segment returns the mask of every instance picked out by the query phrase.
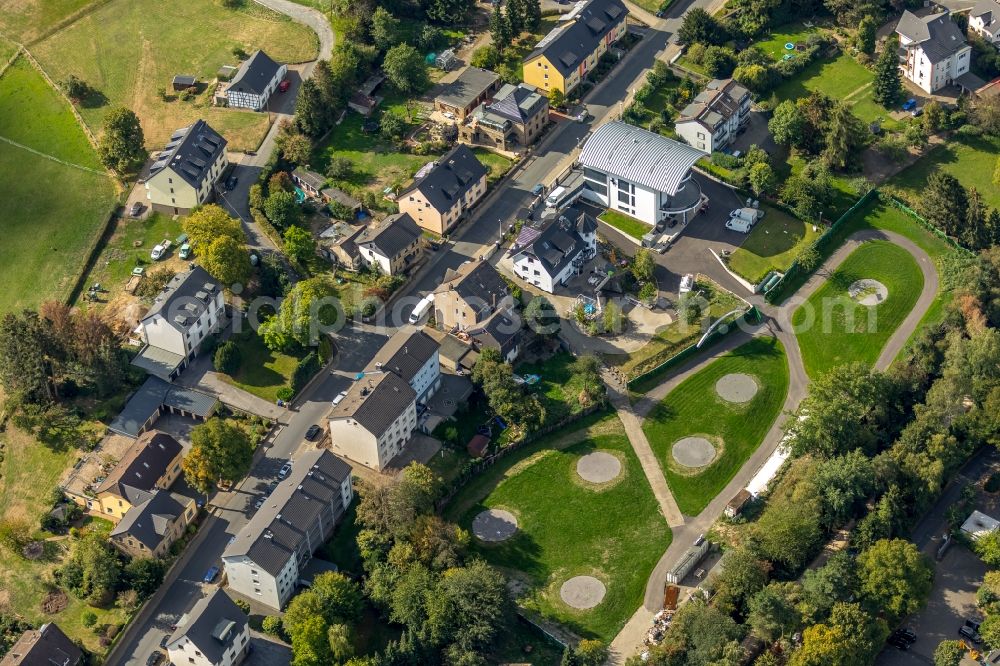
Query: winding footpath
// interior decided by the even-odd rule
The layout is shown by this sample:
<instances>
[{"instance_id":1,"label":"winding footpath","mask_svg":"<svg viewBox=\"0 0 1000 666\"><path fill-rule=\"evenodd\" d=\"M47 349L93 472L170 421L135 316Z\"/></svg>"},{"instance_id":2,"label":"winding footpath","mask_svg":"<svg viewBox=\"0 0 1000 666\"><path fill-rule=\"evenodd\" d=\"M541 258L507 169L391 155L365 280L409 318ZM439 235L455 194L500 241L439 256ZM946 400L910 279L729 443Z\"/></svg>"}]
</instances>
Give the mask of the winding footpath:
<instances>
[{"instance_id":1,"label":"winding footpath","mask_svg":"<svg viewBox=\"0 0 1000 666\"><path fill-rule=\"evenodd\" d=\"M743 488L777 448L784 434L785 424L807 394L809 382L791 322L793 312L818 289L853 251L868 240L887 240L908 251L915 258L923 276L923 288L914 306L886 343L875 365L877 370L886 370L903 349L934 301L939 287L939 278L932 259L914 242L898 233L881 230L863 230L853 234L825 261L796 293L780 306L768 305L759 294L749 299L763 315L763 322L756 327L731 334L714 347L710 355L691 360L633 405L618 387L610 385L611 397L662 510L672 530L672 541L650 575L647 585L644 601L612 642L608 664L619 665L640 650L654 614L661 609L667 573L699 535L705 534L722 514L730 498ZM772 425L761 444L727 485L698 516L686 517L681 515L660 467L641 429L642 419L668 394L686 379L756 336L776 337L784 347L789 366L789 387L781 414Z\"/></svg>"}]
</instances>

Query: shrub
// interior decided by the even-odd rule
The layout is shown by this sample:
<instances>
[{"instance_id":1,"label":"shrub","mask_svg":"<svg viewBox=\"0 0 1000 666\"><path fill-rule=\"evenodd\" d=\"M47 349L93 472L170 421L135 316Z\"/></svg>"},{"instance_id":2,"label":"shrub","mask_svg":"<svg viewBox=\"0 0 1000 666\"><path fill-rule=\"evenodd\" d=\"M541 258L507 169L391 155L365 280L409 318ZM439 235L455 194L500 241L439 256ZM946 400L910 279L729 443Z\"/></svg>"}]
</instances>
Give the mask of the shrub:
<instances>
[{"instance_id":1,"label":"shrub","mask_svg":"<svg viewBox=\"0 0 1000 666\"><path fill-rule=\"evenodd\" d=\"M276 395L277 399L285 402L289 401L294 397L295 391L290 387L286 386L280 388L276 391Z\"/></svg>"},{"instance_id":2,"label":"shrub","mask_svg":"<svg viewBox=\"0 0 1000 666\"><path fill-rule=\"evenodd\" d=\"M704 58L706 50L706 46L700 43L696 43L689 46L686 54L689 60L697 64L701 64Z\"/></svg>"},{"instance_id":3,"label":"shrub","mask_svg":"<svg viewBox=\"0 0 1000 666\"><path fill-rule=\"evenodd\" d=\"M249 602L243 599L235 599L234 602L244 613L249 614L251 610L251 607Z\"/></svg>"},{"instance_id":4,"label":"shrub","mask_svg":"<svg viewBox=\"0 0 1000 666\"><path fill-rule=\"evenodd\" d=\"M242 362L242 354L237 344L230 340L219 346L215 353L213 360L213 364L216 371L232 376L239 370Z\"/></svg>"},{"instance_id":5,"label":"shrub","mask_svg":"<svg viewBox=\"0 0 1000 666\"><path fill-rule=\"evenodd\" d=\"M264 632L275 637L282 637L283 633L282 628L282 622L280 617L276 616L265 616L262 621L261 627Z\"/></svg>"},{"instance_id":6,"label":"shrub","mask_svg":"<svg viewBox=\"0 0 1000 666\"><path fill-rule=\"evenodd\" d=\"M82 616L82 622L83 626L87 628L91 628L95 626L97 622L97 615L92 611L86 611Z\"/></svg>"},{"instance_id":7,"label":"shrub","mask_svg":"<svg viewBox=\"0 0 1000 666\"><path fill-rule=\"evenodd\" d=\"M292 375L291 382L291 387L294 392L300 391L319 370L320 366L319 358L316 352L311 352L302 359L298 363Z\"/></svg>"}]
</instances>

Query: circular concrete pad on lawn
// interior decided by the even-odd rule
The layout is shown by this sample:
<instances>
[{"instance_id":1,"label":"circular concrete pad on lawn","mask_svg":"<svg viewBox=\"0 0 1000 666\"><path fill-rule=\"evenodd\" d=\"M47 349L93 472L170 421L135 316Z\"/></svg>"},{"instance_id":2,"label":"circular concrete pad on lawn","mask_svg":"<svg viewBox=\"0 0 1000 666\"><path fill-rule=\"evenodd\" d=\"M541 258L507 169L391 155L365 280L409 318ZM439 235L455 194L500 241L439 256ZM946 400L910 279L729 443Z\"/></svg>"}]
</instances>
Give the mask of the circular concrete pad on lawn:
<instances>
[{"instance_id":1,"label":"circular concrete pad on lawn","mask_svg":"<svg viewBox=\"0 0 1000 666\"><path fill-rule=\"evenodd\" d=\"M576 576L564 582L560 589L560 597L570 607L583 610L593 608L602 602L606 592L606 586L598 579L591 576Z\"/></svg>"},{"instance_id":2,"label":"circular concrete pad on lawn","mask_svg":"<svg viewBox=\"0 0 1000 666\"><path fill-rule=\"evenodd\" d=\"M686 437L675 442L672 448L672 456L677 463L687 468L700 468L712 462L716 455L716 448L710 441L702 437Z\"/></svg>"},{"instance_id":3,"label":"circular concrete pad on lawn","mask_svg":"<svg viewBox=\"0 0 1000 666\"><path fill-rule=\"evenodd\" d=\"M595 484L608 482L619 476L621 472L621 462L613 454L598 451L585 455L578 460L576 467L578 475L584 480Z\"/></svg>"},{"instance_id":4,"label":"circular concrete pad on lawn","mask_svg":"<svg viewBox=\"0 0 1000 666\"><path fill-rule=\"evenodd\" d=\"M472 527L474 535L482 541L491 542L499 542L507 540L517 532L518 526L516 517L508 511L500 509L489 509L478 514L473 520Z\"/></svg>"},{"instance_id":5,"label":"circular concrete pad on lawn","mask_svg":"<svg viewBox=\"0 0 1000 666\"><path fill-rule=\"evenodd\" d=\"M740 373L731 373L722 377L716 382L715 387L716 392L723 400L733 403L745 403L750 401L756 394L759 388L754 378L748 374Z\"/></svg>"},{"instance_id":6,"label":"circular concrete pad on lawn","mask_svg":"<svg viewBox=\"0 0 1000 666\"><path fill-rule=\"evenodd\" d=\"M870 307L876 306L883 302L888 296L888 290L886 286L877 280L869 279L862 279L856 281L849 286L848 291L851 298L863 305Z\"/></svg>"}]
</instances>

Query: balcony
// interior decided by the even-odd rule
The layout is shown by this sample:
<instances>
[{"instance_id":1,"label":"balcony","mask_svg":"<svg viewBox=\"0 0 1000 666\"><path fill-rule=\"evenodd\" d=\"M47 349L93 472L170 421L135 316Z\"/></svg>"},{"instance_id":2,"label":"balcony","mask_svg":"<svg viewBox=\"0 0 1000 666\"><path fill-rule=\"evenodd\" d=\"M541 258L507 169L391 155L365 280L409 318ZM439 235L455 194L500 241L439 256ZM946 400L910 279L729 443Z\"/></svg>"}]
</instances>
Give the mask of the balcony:
<instances>
[{"instance_id":1,"label":"balcony","mask_svg":"<svg viewBox=\"0 0 1000 666\"><path fill-rule=\"evenodd\" d=\"M676 215L692 211L697 208L701 200L702 194L701 187L697 180L689 177L684 183L680 190L666 202L661 204L660 208L660 212L672 215Z\"/></svg>"}]
</instances>

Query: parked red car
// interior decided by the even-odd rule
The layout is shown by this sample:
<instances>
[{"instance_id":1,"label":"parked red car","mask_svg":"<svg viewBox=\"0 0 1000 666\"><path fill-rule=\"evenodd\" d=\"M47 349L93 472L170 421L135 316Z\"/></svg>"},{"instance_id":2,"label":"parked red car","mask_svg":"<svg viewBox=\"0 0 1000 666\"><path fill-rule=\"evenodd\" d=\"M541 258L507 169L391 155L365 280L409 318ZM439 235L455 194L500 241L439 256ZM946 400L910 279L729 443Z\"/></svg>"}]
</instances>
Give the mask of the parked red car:
<instances>
[{"instance_id":1,"label":"parked red car","mask_svg":"<svg viewBox=\"0 0 1000 666\"><path fill-rule=\"evenodd\" d=\"M286 79L279 84L278 89L281 93L287 92L290 86L290 80Z\"/></svg>"}]
</instances>

